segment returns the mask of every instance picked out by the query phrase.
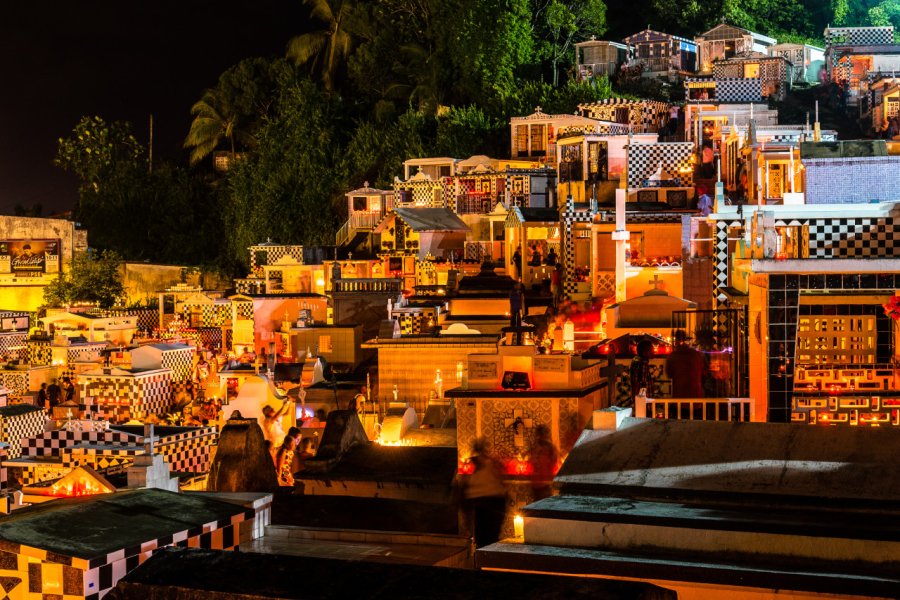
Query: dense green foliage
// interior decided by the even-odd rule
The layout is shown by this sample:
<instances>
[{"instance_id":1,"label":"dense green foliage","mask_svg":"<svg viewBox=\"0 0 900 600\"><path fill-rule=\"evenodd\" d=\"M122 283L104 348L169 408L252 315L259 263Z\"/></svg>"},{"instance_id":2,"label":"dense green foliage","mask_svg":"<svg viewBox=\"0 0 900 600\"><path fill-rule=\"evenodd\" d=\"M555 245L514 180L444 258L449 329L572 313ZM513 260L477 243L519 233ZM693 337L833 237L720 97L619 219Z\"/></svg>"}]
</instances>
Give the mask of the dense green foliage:
<instances>
[{"instance_id":1,"label":"dense green foliage","mask_svg":"<svg viewBox=\"0 0 900 600\"><path fill-rule=\"evenodd\" d=\"M189 111L194 118L185 140L191 165L157 165L150 171L145 152L126 123L107 123L98 117L84 118L60 144L56 163L79 177L81 190L75 217L89 229L92 246L117 250L125 259L219 266L235 276L245 273L248 246L266 239L310 245L330 245L343 218L344 192L368 181L373 186L389 188L406 158L424 156L508 155L510 116L530 114L538 105L547 113L571 113L579 104L619 94L666 99L669 87L625 72L611 82L577 83L571 78L575 43L592 37L618 39L647 27L693 37L723 20L784 40L820 40L826 25L900 24L900 0L636 0L606 3L602 0L290 0L305 5L309 18L286 43L285 58L247 58L224 72L213 87L203 91ZM225 149L237 158L226 174L212 172L211 152Z\"/></svg>"},{"instance_id":2,"label":"dense green foliage","mask_svg":"<svg viewBox=\"0 0 900 600\"><path fill-rule=\"evenodd\" d=\"M122 260L118 254L112 251L103 251L99 253L86 253L75 256L70 265L70 270L66 273L60 273L58 277L44 288L44 305L55 307L65 307L75 302L81 301L96 302L102 308L109 308L125 297L120 267Z\"/></svg>"},{"instance_id":3,"label":"dense green foliage","mask_svg":"<svg viewBox=\"0 0 900 600\"><path fill-rule=\"evenodd\" d=\"M144 148L135 139L128 124L122 123L107 124L101 117L85 117L75 128L70 136L60 139L56 163L74 173L80 180L79 204L76 208L76 219L89 230L90 244L101 249L113 249L129 260L148 260L179 264L210 264L218 258L217 240L222 234L217 215L215 189L210 187L200 173L191 173L187 169L167 164L158 165L151 173Z\"/></svg>"},{"instance_id":4,"label":"dense green foliage","mask_svg":"<svg viewBox=\"0 0 900 600\"><path fill-rule=\"evenodd\" d=\"M823 30L829 26L900 25L900 0L649 0L657 16L649 21L654 27L691 37L709 28L724 19L729 23L744 27L776 38L780 41L809 41L821 45Z\"/></svg>"}]
</instances>

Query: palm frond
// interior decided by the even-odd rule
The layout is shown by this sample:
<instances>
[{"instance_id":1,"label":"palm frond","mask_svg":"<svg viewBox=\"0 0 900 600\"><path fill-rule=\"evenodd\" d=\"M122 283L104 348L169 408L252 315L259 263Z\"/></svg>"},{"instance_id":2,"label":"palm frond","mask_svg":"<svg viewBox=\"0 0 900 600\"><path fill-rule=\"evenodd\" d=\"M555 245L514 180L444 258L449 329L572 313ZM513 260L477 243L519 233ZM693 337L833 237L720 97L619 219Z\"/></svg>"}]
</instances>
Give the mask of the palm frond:
<instances>
[{"instance_id":1,"label":"palm frond","mask_svg":"<svg viewBox=\"0 0 900 600\"><path fill-rule=\"evenodd\" d=\"M328 25L333 24L336 19L332 8L327 0L304 0L304 4L310 6L310 18L319 20Z\"/></svg>"},{"instance_id":2,"label":"palm frond","mask_svg":"<svg viewBox=\"0 0 900 600\"><path fill-rule=\"evenodd\" d=\"M287 51L287 57L296 64L300 65L308 63L313 57L322 52L327 44L329 37L327 33L323 32L311 32L294 37L289 41Z\"/></svg>"}]
</instances>

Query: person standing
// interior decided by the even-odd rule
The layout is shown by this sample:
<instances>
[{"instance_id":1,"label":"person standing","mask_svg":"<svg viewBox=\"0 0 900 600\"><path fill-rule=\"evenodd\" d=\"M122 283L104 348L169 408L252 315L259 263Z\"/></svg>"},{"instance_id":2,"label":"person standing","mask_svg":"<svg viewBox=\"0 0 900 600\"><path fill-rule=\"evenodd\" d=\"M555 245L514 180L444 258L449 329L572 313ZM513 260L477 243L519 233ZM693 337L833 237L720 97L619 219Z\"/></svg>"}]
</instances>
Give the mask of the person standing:
<instances>
[{"instance_id":1,"label":"person standing","mask_svg":"<svg viewBox=\"0 0 900 600\"><path fill-rule=\"evenodd\" d=\"M513 278L521 279L523 275L523 258L521 250L521 246L518 246L515 251L512 257L512 263L516 270L515 277Z\"/></svg>"},{"instance_id":2,"label":"person standing","mask_svg":"<svg viewBox=\"0 0 900 600\"><path fill-rule=\"evenodd\" d=\"M531 256L529 264L531 266L540 266L542 263L542 256L541 251L536 244L532 244L531 249Z\"/></svg>"},{"instance_id":3,"label":"person standing","mask_svg":"<svg viewBox=\"0 0 900 600\"><path fill-rule=\"evenodd\" d=\"M276 470L279 486L294 486L293 468L294 457L297 444L300 437L300 430L295 427L290 427L282 443L277 449L275 457Z\"/></svg>"},{"instance_id":4,"label":"person standing","mask_svg":"<svg viewBox=\"0 0 900 600\"><path fill-rule=\"evenodd\" d=\"M64 377L62 387L63 399L65 403L70 404L74 401L75 391L74 385L69 377Z\"/></svg>"},{"instance_id":5,"label":"person standing","mask_svg":"<svg viewBox=\"0 0 900 600\"><path fill-rule=\"evenodd\" d=\"M529 454L530 459L533 469L531 476L532 495L535 501L552 496L552 481L555 475L559 456L557 449L550 438L550 431L546 424L540 424L535 428L534 439Z\"/></svg>"},{"instance_id":6,"label":"person standing","mask_svg":"<svg viewBox=\"0 0 900 600\"><path fill-rule=\"evenodd\" d=\"M205 397L208 381L211 374L211 367L205 356L205 352L200 352L197 364L195 366L193 376L193 380L198 397L202 401Z\"/></svg>"},{"instance_id":7,"label":"person standing","mask_svg":"<svg viewBox=\"0 0 900 600\"><path fill-rule=\"evenodd\" d=\"M561 270L562 268L560 264L555 264L555 268L551 271L550 282L551 294L554 307L558 307L560 302L561 292Z\"/></svg>"},{"instance_id":8,"label":"person standing","mask_svg":"<svg viewBox=\"0 0 900 600\"><path fill-rule=\"evenodd\" d=\"M524 310L524 285L520 282L516 282L513 286L510 292L510 327L520 327L522 323L522 314Z\"/></svg>"},{"instance_id":9,"label":"person standing","mask_svg":"<svg viewBox=\"0 0 900 600\"><path fill-rule=\"evenodd\" d=\"M487 451L484 438L478 438L473 443L471 461L474 468L471 474L463 476L461 480L462 506L473 523L475 546L480 547L499 541L500 534L506 510L506 490L501 479L499 466L496 461Z\"/></svg>"},{"instance_id":10,"label":"person standing","mask_svg":"<svg viewBox=\"0 0 900 600\"><path fill-rule=\"evenodd\" d=\"M668 358L666 364L666 372L672 381L672 397L677 398L704 398L702 381L704 366L704 359L700 352L688 345L686 333L680 329L675 335L675 348Z\"/></svg>"},{"instance_id":11,"label":"person standing","mask_svg":"<svg viewBox=\"0 0 900 600\"><path fill-rule=\"evenodd\" d=\"M46 382L40 384L40 388L37 397L37 405L42 408L49 410L50 406L48 402L47 386Z\"/></svg>"},{"instance_id":12,"label":"person standing","mask_svg":"<svg viewBox=\"0 0 900 600\"><path fill-rule=\"evenodd\" d=\"M47 397L49 404L51 408L57 406L61 401L61 395L62 391L55 378L47 388Z\"/></svg>"},{"instance_id":13,"label":"person standing","mask_svg":"<svg viewBox=\"0 0 900 600\"><path fill-rule=\"evenodd\" d=\"M712 178L715 174L714 165L714 151L710 142L704 142L701 154L701 177L708 179Z\"/></svg>"},{"instance_id":14,"label":"person standing","mask_svg":"<svg viewBox=\"0 0 900 600\"><path fill-rule=\"evenodd\" d=\"M645 394L650 397L654 395L653 388L653 378L650 361L653 355L653 346L650 340L644 339L639 342L637 346L637 352L630 365L631 395L629 400L633 403L635 397L639 395L642 389L645 390Z\"/></svg>"},{"instance_id":15,"label":"person standing","mask_svg":"<svg viewBox=\"0 0 900 600\"><path fill-rule=\"evenodd\" d=\"M556 266L558 258L555 250L551 247L548 252L546 256L544 261L546 266Z\"/></svg>"},{"instance_id":16,"label":"person standing","mask_svg":"<svg viewBox=\"0 0 900 600\"><path fill-rule=\"evenodd\" d=\"M281 408L276 411L272 406L266 405L263 409L263 420L262 427L265 439L271 442L276 449L280 447L285 438L285 434L282 425L281 420L288 410L289 406L289 402L284 400Z\"/></svg>"}]
</instances>

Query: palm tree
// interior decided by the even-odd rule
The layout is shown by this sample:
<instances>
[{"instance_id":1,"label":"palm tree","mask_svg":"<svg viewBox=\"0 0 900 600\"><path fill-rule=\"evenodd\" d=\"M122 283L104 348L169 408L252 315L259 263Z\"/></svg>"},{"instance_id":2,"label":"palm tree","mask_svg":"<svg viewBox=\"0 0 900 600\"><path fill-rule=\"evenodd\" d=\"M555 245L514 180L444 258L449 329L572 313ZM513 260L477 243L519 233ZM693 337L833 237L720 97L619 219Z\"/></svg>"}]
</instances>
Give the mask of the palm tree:
<instances>
[{"instance_id":1,"label":"palm tree","mask_svg":"<svg viewBox=\"0 0 900 600\"><path fill-rule=\"evenodd\" d=\"M183 147L191 149L190 164L196 164L210 154L226 140L229 144L232 161L235 157L237 145L252 146L254 141L253 135L243 128L236 110L227 95L218 89L207 89L200 100L192 106L191 113L194 117Z\"/></svg>"},{"instance_id":2,"label":"palm tree","mask_svg":"<svg viewBox=\"0 0 900 600\"><path fill-rule=\"evenodd\" d=\"M365 19L362 15L361 6L354 0L302 0L310 9L310 18L321 22L321 29L294 37L288 42L287 57L299 65L308 63L312 70L318 73L326 90L333 90L338 71L352 53L357 36L364 27Z\"/></svg>"},{"instance_id":3,"label":"palm tree","mask_svg":"<svg viewBox=\"0 0 900 600\"><path fill-rule=\"evenodd\" d=\"M418 43L414 42L403 46L399 49L402 59L394 65L394 72L405 80L405 83L391 83L386 92L387 96L406 99L410 105L427 114L435 115L443 103L446 88L443 84L442 79L443 74L442 67L435 52Z\"/></svg>"}]
</instances>

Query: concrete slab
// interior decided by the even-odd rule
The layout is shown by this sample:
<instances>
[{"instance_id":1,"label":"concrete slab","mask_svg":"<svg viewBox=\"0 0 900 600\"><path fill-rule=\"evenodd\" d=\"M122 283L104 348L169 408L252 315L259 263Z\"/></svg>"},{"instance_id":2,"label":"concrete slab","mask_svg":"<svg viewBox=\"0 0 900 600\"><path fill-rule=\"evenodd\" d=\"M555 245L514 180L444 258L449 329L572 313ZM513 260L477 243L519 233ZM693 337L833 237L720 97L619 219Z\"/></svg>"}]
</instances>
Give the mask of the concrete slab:
<instances>
[{"instance_id":1,"label":"concrete slab","mask_svg":"<svg viewBox=\"0 0 900 600\"><path fill-rule=\"evenodd\" d=\"M806 568L783 564L751 565L729 561L722 557L697 556L691 557L642 554L636 551L622 552L577 548L565 548L501 542L476 550L476 568L483 569L550 572L569 575L632 578L645 581L650 580L667 587L700 589L692 596L696 598L708 597L723 598L737 597L772 598L777 594L789 597L808 597L792 595L791 591L818 594L828 598L893 598L900 587L900 578L895 574L869 574L832 570L820 564ZM717 590L703 586L720 586Z\"/></svg>"},{"instance_id":2,"label":"concrete slab","mask_svg":"<svg viewBox=\"0 0 900 600\"><path fill-rule=\"evenodd\" d=\"M228 600L268 598L303 599L334 598L366 598L372 600L393 600L397 598L416 598L438 600L479 597L484 598L516 598L522 600L596 600L675 600L675 593L652 585L642 583L527 574L496 573L405 564L381 563L365 560L340 560L243 552L221 552L192 549L166 549L157 553L134 571L127 575L107 597L111 600L199 600Z\"/></svg>"},{"instance_id":3,"label":"concrete slab","mask_svg":"<svg viewBox=\"0 0 900 600\"><path fill-rule=\"evenodd\" d=\"M589 432L597 435L583 435L559 471L556 480L563 492L617 496L628 494L640 497L671 497L686 494L696 497L727 496L746 499L751 495L811 501L818 505L851 501L865 501L896 506L900 487L900 463L896 459L900 446L900 431L883 428L845 428L787 424L694 421L627 418L616 432Z\"/></svg>"}]
</instances>

